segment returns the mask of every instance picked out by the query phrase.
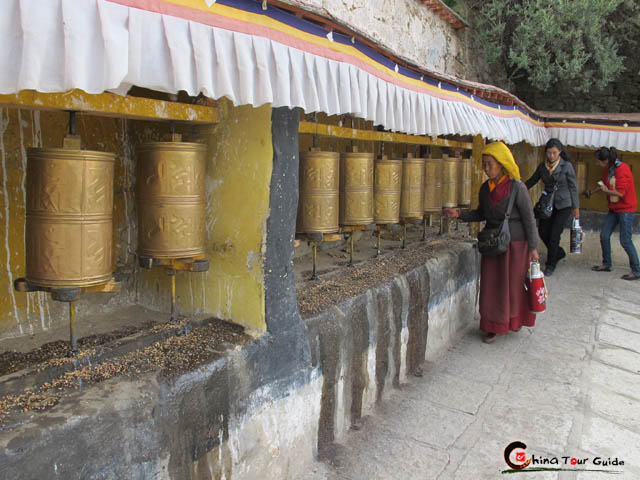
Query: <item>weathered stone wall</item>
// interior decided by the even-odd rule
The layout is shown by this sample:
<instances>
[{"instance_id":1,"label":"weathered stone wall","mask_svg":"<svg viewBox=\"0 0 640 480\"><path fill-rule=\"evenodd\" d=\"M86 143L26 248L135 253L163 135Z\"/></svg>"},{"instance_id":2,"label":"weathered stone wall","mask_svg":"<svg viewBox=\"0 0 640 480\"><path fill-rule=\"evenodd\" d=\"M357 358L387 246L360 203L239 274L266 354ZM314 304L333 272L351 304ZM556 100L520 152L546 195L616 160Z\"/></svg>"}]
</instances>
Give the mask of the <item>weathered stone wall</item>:
<instances>
[{"instance_id":1,"label":"weathered stone wall","mask_svg":"<svg viewBox=\"0 0 640 480\"><path fill-rule=\"evenodd\" d=\"M418 1L414 0L285 0L286 3L298 6L333 20L372 40L383 48L414 65L428 70L440 72L475 81L481 76L480 71L486 69L467 48L470 33L464 29L457 31L437 14Z\"/></svg>"}]
</instances>

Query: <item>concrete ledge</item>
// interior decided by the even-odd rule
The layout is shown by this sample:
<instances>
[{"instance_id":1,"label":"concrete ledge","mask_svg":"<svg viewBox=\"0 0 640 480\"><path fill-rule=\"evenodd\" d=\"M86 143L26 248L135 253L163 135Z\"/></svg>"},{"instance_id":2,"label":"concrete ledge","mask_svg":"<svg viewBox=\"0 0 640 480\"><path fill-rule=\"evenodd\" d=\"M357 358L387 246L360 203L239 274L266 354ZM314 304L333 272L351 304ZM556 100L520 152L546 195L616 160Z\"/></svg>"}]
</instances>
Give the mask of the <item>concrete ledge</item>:
<instances>
[{"instance_id":1,"label":"concrete ledge","mask_svg":"<svg viewBox=\"0 0 640 480\"><path fill-rule=\"evenodd\" d=\"M341 439L352 426L418 369L425 358L435 359L474 319L478 254L470 243L457 243L416 269L305 320L306 334L298 327L263 336L244 347L231 350L218 360L171 380L150 374L134 380L117 378L79 390L48 411L24 415L19 421L0 430L0 469L3 478L20 479L47 478L84 479L112 478L199 479L275 479L300 477L317 456Z\"/></svg>"},{"instance_id":2,"label":"concrete ledge","mask_svg":"<svg viewBox=\"0 0 640 480\"><path fill-rule=\"evenodd\" d=\"M451 345L475 318L475 296L480 257L470 243L456 244L421 266L388 282L305 320L311 344L312 364L321 368L323 375L322 397L318 433L318 450L321 455L345 434L364 415L371 413L376 404L392 389L407 381L407 376L418 371L424 359L433 360Z\"/></svg>"},{"instance_id":3,"label":"concrete ledge","mask_svg":"<svg viewBox=\"0 0 640 480\"><path fill-rule=\"evenodd\" d=\"M34 412L0 431L0 470L2 478L22 479L49 478L82 479L143 479L260 478L256 471L265 472L266 478L295 478L314 458L321 386L320 372L309 367L308 356L304 354L298 334L283 334L277 336L265 335L244 348L230 351L218 360L174 379L149 374L135 380L118 377L102 383L88 386L65 398L56 407L44 412Z\"/></svg>"}]
</instances>

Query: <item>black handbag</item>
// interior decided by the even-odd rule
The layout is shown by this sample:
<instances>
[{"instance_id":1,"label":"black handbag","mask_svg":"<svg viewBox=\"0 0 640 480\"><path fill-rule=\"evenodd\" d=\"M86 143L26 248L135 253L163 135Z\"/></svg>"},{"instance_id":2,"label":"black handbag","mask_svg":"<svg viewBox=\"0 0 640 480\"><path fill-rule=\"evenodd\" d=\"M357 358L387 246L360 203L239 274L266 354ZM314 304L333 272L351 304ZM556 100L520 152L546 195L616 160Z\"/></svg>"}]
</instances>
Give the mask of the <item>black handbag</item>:
<instances>
[{"instance_id":1,"label":"black handbag","mask_svg":"<svg viewBox=\"0 0 640 480\"><path fill-rule=\"evenodd\" d=\"M551 217L553 213L554 199L557 188L557 184L554 184L553 189L550 193L545 190L542 193L538 201L534 207L534 214L535 218L540 219L547 219Z\"/></svg>"},{"instance_id":2,"label":"black handbag","mask_svg":"<svg viewBox=\"0 0 640 480\"><path fill-rule=\"evenodd\" d=\"M478 250L482 255L491 256L497 256L505 253L508 249L511 239L509 227L509 220L516 194L515 191L520 181L513 181L509 197L508 207L506 211L504 219L500 227L496 228L485 228L478 233Z\"/></svg>"}]
</instances>

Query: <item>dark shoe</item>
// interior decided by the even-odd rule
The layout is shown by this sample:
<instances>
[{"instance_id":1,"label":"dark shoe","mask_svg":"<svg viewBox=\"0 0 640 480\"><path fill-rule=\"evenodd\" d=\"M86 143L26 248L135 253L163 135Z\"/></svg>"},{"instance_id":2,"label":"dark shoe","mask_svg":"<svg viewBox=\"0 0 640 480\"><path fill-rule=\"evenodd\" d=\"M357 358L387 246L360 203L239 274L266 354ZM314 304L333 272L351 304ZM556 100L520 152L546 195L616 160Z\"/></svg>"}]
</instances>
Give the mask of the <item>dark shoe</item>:
<instances>
[{"instance_id":1,"label":"dark shoe","mask_svg":"<svg viewBox=\"0 0 640 480\"><path fill-rule=\"evenodd\" d=\"M543 272L545 276L548 276L546 277L553 275L553 274L555 270L555 266L550 266L548 265Z\"/></svg>"},{"instance_id":2,"label":"dark shoe","mask_svg":"<svg viewBox=\"0 0 640 480\"><path fill-rule=\"evenodd\" d=\"M596 265L598 266L594 266L590 269L593 271L602 272L611 272L611 268L610 267L602 266Z\"/></svg>"},{"instance_id":3,"label":"dark shoe","mask_svg":"<svg viewBox=\"0 0 640 480\"><path fill-rule=\"evenodd\" d=\"M497 338L497 334L493 333L486 333L482 341L485 343L490 344L494 342Z\"/></svg>"},{"instance_id":4,"label":"dark shoe","mask_svg":"<svg viewBox=\"0 0 640 480\"><path fill-rule=\"evenodd\" d=\"M622 279L627 280L631 280L629 281L636 280L640 280L640 273L635 273L631 272L633 273L626 274L621 277Z\"/></svg>"},{"instance_id":5,"label":"dark shoe","mask_svg":"<svg viewBox=\"0 0 640 480\"><path fill-rule=\"evenodd\" d=\"M566 253L564 249L560 248L559 251L557 259L558 262L566 257Z\"/></svg>"}]
</instances>

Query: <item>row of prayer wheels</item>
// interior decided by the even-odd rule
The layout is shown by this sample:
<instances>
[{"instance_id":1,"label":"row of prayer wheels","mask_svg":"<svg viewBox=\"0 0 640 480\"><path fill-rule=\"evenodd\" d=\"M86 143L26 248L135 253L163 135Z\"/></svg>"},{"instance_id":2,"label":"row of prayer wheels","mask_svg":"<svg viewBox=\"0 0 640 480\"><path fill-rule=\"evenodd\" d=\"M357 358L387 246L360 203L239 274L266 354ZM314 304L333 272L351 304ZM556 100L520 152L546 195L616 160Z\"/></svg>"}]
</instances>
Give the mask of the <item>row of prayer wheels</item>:
<instances>
[{"instance_id":1,"label":"row of prayer wheels","mask_svg":"<svg viewBox=\"0 0 640 480\"><path fill-rule=\"evenodd\" d=\"M383 155L374 160L374 154L354 151L342 154L313 149L300 153L300 195L297 226L297 233L335 233L342 226L395 224L423 218L429 214L440 213L443 207L469 206L471 202L471 159L449 157L445 155L441 158L415 158L410 153L403 159L391 159Z\"/></svg>"},{"instance_id":2,"label":"row of prayer wheels","mask_svg":"<svg viewBox=\"0 0 640 480\"><path fill-rule=\"evenodd\" d=\"M32 285L51 288L87 287L107 282L112 278L112 247L113 185L115 154L75 149L33 149L28 151L26 188L27 192L26 233L26 281ZM202 256L205 251L205 145L176 141L143 144L138 149L137 174L138 254L154 258L178 258Z\"/></svg>"}]
</instances>

